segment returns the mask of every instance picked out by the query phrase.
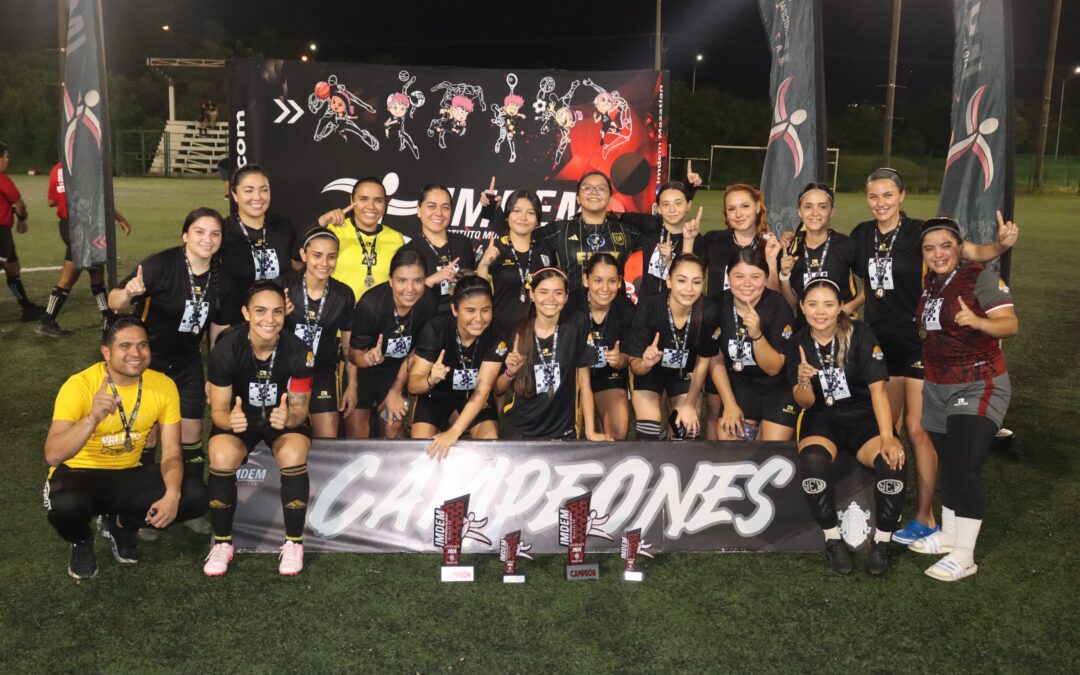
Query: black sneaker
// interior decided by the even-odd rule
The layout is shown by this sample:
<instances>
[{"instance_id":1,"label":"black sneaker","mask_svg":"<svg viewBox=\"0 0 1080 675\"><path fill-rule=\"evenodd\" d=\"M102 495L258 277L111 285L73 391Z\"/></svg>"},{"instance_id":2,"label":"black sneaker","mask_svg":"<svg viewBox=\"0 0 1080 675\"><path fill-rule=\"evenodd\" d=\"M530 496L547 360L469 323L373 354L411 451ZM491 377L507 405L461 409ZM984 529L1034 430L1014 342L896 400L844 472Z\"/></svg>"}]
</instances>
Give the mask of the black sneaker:
<instances>
[{"instance_id":1,"label":"black sneaker","mask_svg":"<svg viewBox=\"0 0 1080 675\"><path fill-rule=\"evenodd\" d=\"M72 336L72 331L61 328L55 321L47 318L35 330L36 334L42 336L58 338Z\"/></svg>"},{"instance_id":2,"label":"black sneaker","mask_svg":"<svg viewBox=\"0 0 1080 675\"><path fill-rule=\"evenodd\" d=\"M866 567L867 572L874 576L881 576L887 572L892 550L891 543L874 541L871 545L869 556L867 560Z\"/></svg>"},{"instance_id":3,"label":"black sneaker","mask_svg":"<svg viewBox=\"0 0 1080 675\"><path fill-rule=\"evenodd\" d=\"M78 580L87 580L93 578L99 572L94 547L94 539L91 535L90 539L71 544L71 549L68 572L70 576Z\"/></svg>"},{"instance_id":4,"label":"black sneaker","mask_svg":"<svg viewBox=\"0 0 1080 675\"><path fill-rule=\"evenodd\" d=\"M22 312L20 320L24 322L39 321L47 317L46 308L43 306L30 303L22 307Z\"/></svg>"},{"instance_id":5,"label":"black sneaker","mask_svg":"<svg viewBox=\"0 0 1080 675\"><path fill-rule=\"evenodd\" d=\"M826 556L830 563L832 570L837 573L843 575L850 574L853 570L853 561L849 550L845 542L841 539L832 539L826 541Z\"/></svg>"},{"instance_id":6,"label":"black sneaker","mask_svg":"<svg viewBox=\"0 0 1080 675\"><path fill-rule=\"evenodd\" d=\"M138 546L137 529L129 529L117 524L117 516L108 515L102 517L100 531L104 538L109 541L114 558L118 563L133 564L138 562L142 559L142 554Z\"/></svg>"}]
</instances>

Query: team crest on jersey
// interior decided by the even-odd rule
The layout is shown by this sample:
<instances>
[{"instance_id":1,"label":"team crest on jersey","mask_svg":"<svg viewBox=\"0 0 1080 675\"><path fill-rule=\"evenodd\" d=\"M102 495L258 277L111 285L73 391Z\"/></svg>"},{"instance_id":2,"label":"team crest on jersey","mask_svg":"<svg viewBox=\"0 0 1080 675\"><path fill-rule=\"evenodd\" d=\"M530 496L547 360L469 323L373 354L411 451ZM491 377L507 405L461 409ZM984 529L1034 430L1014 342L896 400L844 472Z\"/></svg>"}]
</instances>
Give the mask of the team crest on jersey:
<instances>
[{"instance_id":1,"label":"team crest on jersey","mask_svg":"<svg viewBox=\"0 0 1080 675\"><path fill-rule=\"evenodd\" d=\"M309 351L306 358L306 366L311 368L314 364L315 356L313 352Z\"/></svg>"},{"instance_id":2,"label":"team crest on jersey","mask_svg":"<svg viewBox=\"0 0 1080 675\"><path fill-rule=\"evenodd\" d=\"M506 341L500 341L497 346L495 352L499 357L504 357L507 353L508 349Z\"/></svg>"},{"instance_id":3,"label":"team crest on jersey","mask_svg":"<svg viewBox=\"0 0 1080 675\"><path fill-rule=\"evenodd\" d=\"M999 291L1008 295L1010 291L1009 288L1004 281L999 279L998 284Z\"/></svg>"},{"instance_id":4,"label":"team crest on jersey","mask_svg":"<svg viewBox=\"0 0 1080 675\"><path fill-rule=\"evenodd\" d=\"M611 233L612 240L614 244L621 246L625 245L625 239L623 233Z\"/></svg>"},{"instance_id":5,"label":"team crest on jersey","mask_svg":"<svg viewBox=\"0 0 1080 675\"><path fill-rule=\"evenodd\" d=\"M918 360L911 364L912 368L921 370L924 369L924 365L922 361L923 360Z\"/></svg>"},{"instance_id":6,"label":"team crest on jersey","mask_svg":"<svg viewBox=\"0 0 1080 675\"><path fill-rule=\"evenodd\" d=\"M872 352L872 357L874 360L881 361L885 358L882 350L879 345L875 345Z\"/></svg>"},{"instance_id":7,"label":"team crest on jersey","mask_svg":"<svg viewBox=\"0 0 1080 675\"><path fill-rule=\"evenodd\" d=\"M782 333L782 337L786 340L790 338L793 332L793 328L790 324L786 324L783 329Z\"/></svg>"},{"instance_id":8,"label":"team crest on jersey","mask_svg":"<svg viewBox=\"0 0 1080 675\"><path fill-rule=\"evenodd\" d=\"M540 258L543 265L546 266L550 266L551 262L549 256L546 254L540 254Z\"/></svg>"}]
</instances>

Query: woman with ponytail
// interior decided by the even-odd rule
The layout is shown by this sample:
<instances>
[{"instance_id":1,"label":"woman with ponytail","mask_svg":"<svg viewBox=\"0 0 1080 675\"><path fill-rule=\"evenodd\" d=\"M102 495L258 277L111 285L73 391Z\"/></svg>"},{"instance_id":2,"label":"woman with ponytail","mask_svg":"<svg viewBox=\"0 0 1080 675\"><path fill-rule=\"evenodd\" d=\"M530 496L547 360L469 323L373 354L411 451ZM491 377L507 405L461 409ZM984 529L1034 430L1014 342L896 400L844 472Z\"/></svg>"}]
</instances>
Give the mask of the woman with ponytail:
<instances>
[{"instance_id":1,"label":"woman with ponytail","mask_svg":"<svg viewBox=\"0 0 1080 675\"><path fill-rule=\"evenodd\" d=\"M218 254L221 247L224 223L220 214L214 209L202 207L189 212L182 226L183 245L167 249L146 258L109 295L109 308L117 312L133 311L141 317L146 327L152 355L151 368L167 375L176 383L180 395L181 423L181 440L186 474L202 478L206 460L201 437L202 423L207 404L201 345L211 323L224 323L227 280ZM187 521L196 532L205 521Z\"/></svg>"},{"instance_id":2,"label":"woman with ponytail","mask_svg":"<svg viewBox=\"0 0 1080 675\"><path fill-rule=\"evenodd\" d=\"M669 293L644 299L637 307L625 349L630 358L629 367L634 376L632 383L632 402L637 422L637 438L641 440L664 440L667 436L662 416L662 398L666 394L675 413L674 427L683 427L689 437L697 436L700 429L698 410L701 392L707 376L711 357L717 354L719 319L719 308L715 302L704 297L705 263L694 255L683 253L674 258L666 284Z\"/></svg>"},{"instance_id":3,"label":"woman with ponytail","mask_svg":"<svg viewBox=\"0 0 1080 675\"><path fill-rule=\"evenodd\" d=\"M827 557L834 572L847 575L854 569L851 554L840 534L833 488L832 466L841 450L851 453L860 464L875 470L876 527L866 568L871 575L880 576L888 570L892 533L897 529L905 495L904 450L894 433L892 415L885 387L888 373L880 346L870 328L842 311L841 291L835 281L821 277L808 283L801 304L807 325L788 341L786 360L787 376L796 403L803 409L797 425L797 442L802 488L813 517L824 531Z\"/></svg>"},{"instance_id":4,"label":"woman with ponytail","mask_svg":"<svg viewBox=\"0 0 1080 675\"><path fill-rule=\"evenodd\" d=\"M613 440L609 435L595 430L595 407L589 370L597 361L596 351L588 343L589 323L581 313L564 311L569 295L569 283L565 273L557 268L543 268L534 275L530 294L532 304L525 319L517 323L509 335L510 350L496 384L497 395L511 390L513 395L505 410L515 438L538 440L572 440L578 437L577 408L580 403L586 438L591 441Z\"/></svg>"},{"instance_id":5,"label":"woman with ponytail","mask_svg":"<svg viewBox=\"0 0 1080 675\"><path fill-rule=\"evenodd\" d=\"M505 344L501 349L492 332L493 302L491 287L487 280L475 275L466 275L458 281L451 303L451 314L438 316L423 328L418 337L408 379L409 391L415 398L410 436L415 439L435 439L429 449L433 455L444 452L467 431L472 439L498 439L498 415L493 393L495 381L507 351Z\"/></svg>"}]
</instances>

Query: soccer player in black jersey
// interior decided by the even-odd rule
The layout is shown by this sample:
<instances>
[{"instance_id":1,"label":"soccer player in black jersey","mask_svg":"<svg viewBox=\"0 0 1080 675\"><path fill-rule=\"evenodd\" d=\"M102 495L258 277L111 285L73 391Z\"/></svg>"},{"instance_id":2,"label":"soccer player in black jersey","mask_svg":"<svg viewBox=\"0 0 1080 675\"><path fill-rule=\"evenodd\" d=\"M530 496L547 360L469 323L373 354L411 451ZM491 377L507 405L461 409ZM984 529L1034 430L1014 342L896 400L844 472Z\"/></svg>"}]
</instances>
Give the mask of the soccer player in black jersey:
<instances>
[{"instance_id":1,"label":"soccer player in black jersey","mask_svg":"<svg viewBox=\"0 0 1080 675\"><path fill-rule=\"evenodd\" d=\"M499 209L496 204L497 199L491 199L486 191L482 199L491 204L487 210L493 232L477 266L477 274L491 281L494 291L494 317L498 327L508 328L524 318L531 303L528 293L531 288L531 277L537 270L553 265L554 253L536 233L541 206L538 196L533 191L517 190L506 201L506 211Z\"/></svg>"},{"instance_id":2,"label":"soccer player in black jersey","mask_svg":"<svg viewBox=\"0 0 1080 675\"><path fill-rule=\"evenodd\" d=\"M221 254L230 283L231 292L225 306L231 311L229 323L240 322L240 308L246 301L245 290L258 280L278 280L290 270L302 267L301 263L292 261L293 251L298 248L292 223L288 219L270 214L271 194L270 181L264 170L252 163L234 171L230 181L233 212L226 220ZM224 325L216 324L212 339L223 329Z\"/></svg>"},{"instance_id":3,"label":"soccer player in black jersey","mask_svg":"<svg viewBox=\"0 0 1080 675\"><path fill-rule=\"evenodd\" d=\"M554 251L557 266L568 274L571 292L582 287L582 270L588 259L598 252L608 253L618 260L621 272L630 253L642 246L644 235L637 227L622 221L608 211L613 192L613 186L608 176L599 171L591 171L582 176L577 185L577 198L582 210L577 216L569 220L556 221L543 228L541 234ZM650 231L651 236L658 237L659 231ZM656 229L659 225L653 222L652 227Z\"/></svg>"},{"instance_id":4,"label":"soccer player in black jersey","mask_svg":"<svg viewBox=\"0 0 1080 675\"><path fill-rule=\"evenodd\" d=\"M349 426L349 431L358 433L360 438L367 438L370 430L370 410L376 406L380 412L380 434L386 438L401 438L408 405L404 394L408 378L408 360L421 329L435 316L438 302L435 290L426 288L427 269L425 260L417 251L402 247L393 257L390 264L390 281L374 287L363 296L354 309L349 355L350 361L361 370L357 376L357 404L353 416L359 416L360 420Z\"/></svg>"},{"instance_id":5,"label":"soccer player in black jersey","mask_svg":"<svg viewBox=\"0 0 1080 675\"><path fill-rule=\"evenodd\" d=\"M747 440L788 441L794 437L796 412L784 371L786 344L792 333L793 315L780 293L764 287L769 270L762 251L748 248L737 251L727 263L730 289L720 297L720 315L719 352L711 367L712 377L724 405L717 436L724 441L742 437Z\"/></svg>"},{"instance_id":6,"label":"soccer player in black jersey","mask_svg":"<svg viewBox=\"0 0 1080 675\"><path fill-rule=\"evenodd\" d=\"M416 251L424 260L428 274L425 284L434 289L439 300L438 313L449 313L450 301L458 274L463 270L473 270L475 266L474 250L470 240L462 235L448 232L452 216L452 198L448 189L441 185L429 184L422 189L418 200L417 213L421 226L421 233L400 249Z\"/></svg>"},{"instance_id":7,"label":"soccer player in black jersey","mask_svg":"<svg viewBox=\"0 0 1080 675\"><path fill-rule=\"evenodd\" d=\"M839 530L830 468L840 450L851 452L859 463L875 470L876 525L866 571L877 577L888 570L892 532L897 528L904 501L904 450L895 434L885 384L888 376L883 354L871 329L843 312L839 288L832 279L819 278L808 284L801 305L808 324L788 342L786 359L788 379L796 402L803 410L799 418L797 439L802 487L812 515L824 531L827 556L834 571L846 575L853 570L852 558Z\"/></svg>"},{"instance_id":8,"label":"soccer player in black jersey","mask_svg":"<svg viewBox=\"0 0 1080 675\"><path fill-rule=\"evenodd\" d=\"M590 258L584 269L584 288L572 293L567 308L584 314L590 323L588 342L597 352L597 359L590 367L592 392L603 431L616 440L625 440L629 424L628 372L629 356L621 349L622 343L628 336L634 313L634 306L624 293L624 286L617 262L609 253L597 253Z\"/></svg>"},{"instance_id":9,"label":"soccer player in black jersey","mask_svg":"<svg viewBox=\"0 0 1080 675\"><path fill-rule=\"evenodd\" d=\"M931 439L921 424L924 366L922 343L917 334L915 312L923 286L923 260L920 244L921 221L909 218L901 209L906 194L903 177L892 168L880 168L869 174L866 183L866 199L874 219L858 224L850 234L856 248L856 272L862 278L866 300L865 320L880 340L890 378L887 387L892 410L898 426L902 415L914 451L919 493L916 515L896 536L897 543L907 544L939 530L933 511L937 466L937 456ZM1018 236L1018 229L1011 221L1000 225L998 242L978 245L966 241L961 248L962 257L967 260L988 261L998 256L1014 244Z\"/></svg>"},{"instance_id":10,"label":"soccer player in black jersey","mask_svg":"<svg viewBox=\"0 0 1080 675\"><path fill-rule=\"evenodd\" d=\"M438 442L448 447L467 431L472 439L498 439L498 413L493 393L495 380L508 350L505 343L498 340L492 329L493 299L489 283L479 276L465 275L457 284L451 306L452 314L439 316L423 327L417 340L408 380L409 391L415 398L410 437L431 439L448 431Z\"/></svg>"},{"instance_id":11,"label":"soccer player in black jersey","mask_svg":"<svg viewBox=\"0 0 1080 675\"><path fill-rule=\"evenodd\" d=\"M809 183L801 190L798 201L801 223L789 245L783 248L780 264L779 277L782 293L793 311L799 312L799 299L806 285L815 278L831 278L840 288L844 312L853 316L866 300L864 294L855 287L855 264L856 254L854 242L847 236L831 229L830 224L835 208L833 190L825 183ZM803 321L800 313L797 319L797 328L801 328Z\"/></svg>"},{"instance_id":12,"label":"soccer player in black jersey","mask_svg":"<svg viewBox=\"0 0 1080 675\"><path fill-rule=\"evenodd\" d=\"M326 228L316 227L306 233L300 253L305 269L287 276L286 285L294 309L286 318L285 328L301 338L315 356L311 402L309 410L313 436L319 438L338 438L339 413L347 419L356 407L356 364L346 363L343 372L340 401L338 394L338 369L348 348L355 304L352 288L332 277L336 267L339 244L337 237Z\"/></svg>"},{"instance_id":13,"label":"soccer player in black jersey","mask_svg":"<svg viewBox=\"0 0 1080 675\"><path fill-rule=\"evenodd\" d=\"M535 273L530 293L533 303L527 316L514 327L508 340L513 345L495 385L497 394L513 391L513 397L505 409L515 438L538 440L548 439L569 440L577 438L577 405L581 408L586 438L591 441L612 440L610 436L595 429L595 408L591 386L590 368L597 360L595 351L588 343L589 323L581 313L564 311L568 296L569 284L564 272L555 268L545 268Z\"/></svg>"},{"instance_id":14,"label":"soccer player in black jersey","mask_svg":"<svg viewBox=\"0 0 1080 675\"><path fill-rule=\"evenodd\" d=\"M190 212L184 220L182 231L183 245L167 249L146 258L109 295L109 308L116 312L134 311L143 318L149 336L153 369L168 375L176 384L180 393L181 423L181 440L186 473L202 480L206 460L202 440L202 424L207 402L201 350L200 346L211 324L224 322L225 275L217 255L221 246L224 223L220 214L214 209L202 207Z\"/></svg>"},{"instance_id":15,"label":"soccer player in black jersey","mask_svg":"<svg viewBox=\"0 0 1080 675\"><path fill-rule=\"evenodd\" d=\"M247 323L238 325L221 335L210 356L209 371L212 429L209 442L210 473L207 485L214 539L203 570L207 576L220 576L226 573L233 556L232 529L237 497L236 472L261 440L269 446L281 473L281 498L286 538L280 553L279 574L296 575L303 569L303 534L309 496L309 479L306 461L311 442L311 431L307 424L314 357L305 343L290 332L283 332L286 313L284 291L272 281L262 280L253 285L241 314Z\"/></svg>"},{"instance_id":16,"label":"soccer player in black jersey","mask_svg":"<svg viewBox=\"0 0 1080 675\"><path fill-rule=\"evenodd\" d=\"M634 376L632 383L632 401L636 418L637 439L662 440L668 437L662 419L662 396L666 394L676 415L675 426L683 426L690 437L696 436L700 430L698 411L701 393L709 372L710 359L717 354L717 341L711 338L719 326L719 308L713 300L704 297L705 263L692 254L683 253L674 258L667 281L668 294L646 298L637 306L625 349L630 358L629 367Z\"/></svg>"}]
</instances>

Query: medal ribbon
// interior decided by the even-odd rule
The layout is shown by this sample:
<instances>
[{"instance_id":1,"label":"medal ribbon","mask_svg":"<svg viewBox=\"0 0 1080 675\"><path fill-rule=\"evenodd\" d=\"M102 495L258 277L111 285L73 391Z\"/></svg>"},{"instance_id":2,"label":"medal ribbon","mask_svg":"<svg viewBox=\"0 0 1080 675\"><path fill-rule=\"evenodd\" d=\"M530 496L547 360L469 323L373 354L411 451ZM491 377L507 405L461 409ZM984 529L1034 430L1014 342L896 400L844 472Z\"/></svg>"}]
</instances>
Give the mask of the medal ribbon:
<instances>
[{"instance_id":1,"label":"medal ribbon","mask_svg":"<svg viewBox=\"0 0 1080 675\"><path fill-rule=\"evenodd\" d=\"M548 383L548 392L549 396L554 396L555 390L555 371L557 363L557 352L558 326L557 323L552 336L551 358L550 362L544 358L539 339L534 330L534 338L537 356L540 361L541 368L547 377Z\"/></svg>"},{"instance_id":2,"label":"medal ribbon","mask_svg":"<svg viewBox=\"0 0 1080 675\"><path fill-rule=\"evenodd\" d=\"M141 404L141 400L143 389L143 380L141 374L138 381L137 399L132 411L131 418L127 418L121 397L111 375L106 366L105 371L107 380L110 390L117 402L117 411L124 429L124 442L125 450L130 451L129 445L131 444L131 430L134 424Z\"/></svg>"},{"instance_id":3,"label":"medal ribbon","mask_svg":"<svg viewBox=\"0 0 1080 675\"><path fill-rule=\"evenodd\" d=\"M305 274L302 280L304 307L303 319L307 329L305 333L305 342L310 349L314 351L314 343L315 329L319 326L323 312L326 306L330 292L330 286L328 281L315 316L314 325L310 320L310 299L308 293L308 288Z\"/></svg>"},{"instance_id":4,"label":"medal ribbon","mask_svg":"<svg viewBox=\"0 0 1080 675\"><path fill-rule=\"evenodd\" d=\"M258 364L259 360L249 338L249 347L255 364L255 374L260 397L261 416L264 422L267 418L266 407L265 403L269 392L270 385L272 378L272 372L275 362L277 349L280 343L280 339L276 342L269 359L268 367L266 368L267 376L265 380L259 376L260 369ZM273 407L273 402L270 407Z\"/></svg>"}]
</instances>

